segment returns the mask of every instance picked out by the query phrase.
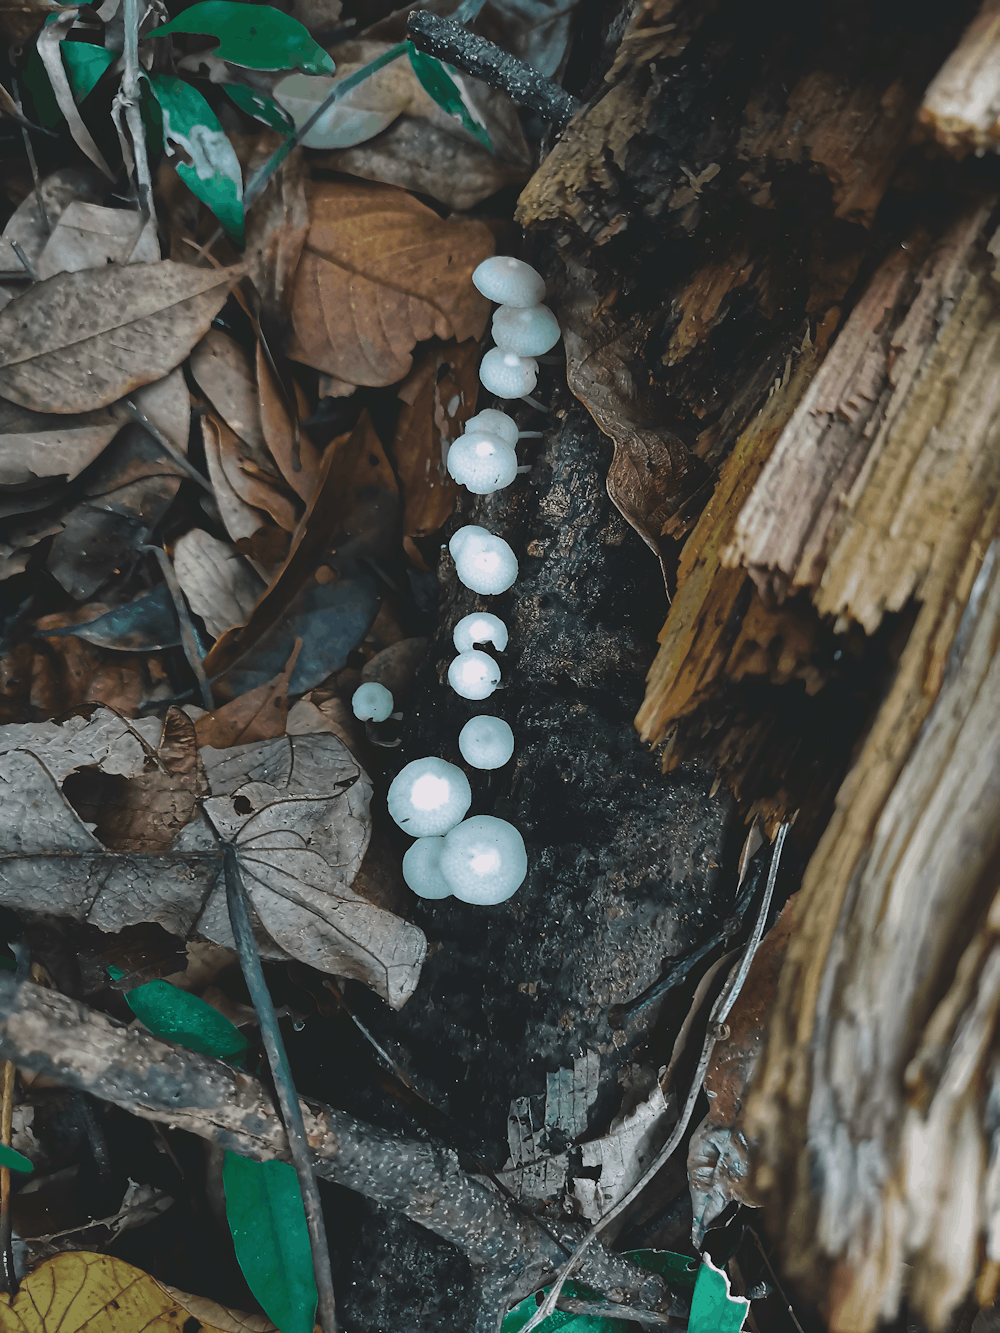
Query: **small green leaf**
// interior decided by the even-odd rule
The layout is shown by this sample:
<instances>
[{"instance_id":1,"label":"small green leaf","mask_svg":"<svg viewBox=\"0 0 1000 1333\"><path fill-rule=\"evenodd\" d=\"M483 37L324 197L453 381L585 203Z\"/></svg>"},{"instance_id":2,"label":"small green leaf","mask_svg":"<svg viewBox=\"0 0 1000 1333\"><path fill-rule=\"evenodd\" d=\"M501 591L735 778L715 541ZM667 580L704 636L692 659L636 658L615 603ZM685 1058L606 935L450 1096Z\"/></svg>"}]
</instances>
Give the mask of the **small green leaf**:
<instances>
[{"instance_id":1,"label":"small green leaf","mask_svg":"<svg viewBox=\"0 0 1000 1333\"><path fill-rule=\"evenodd\" d=\"M336 68L333 60L315 41L301 23L272 6L241 3L236 0L202 0L183 12L179 17L149 33L148 37L153 38L172 33L198 34L216 37L219 41L213 53L218 58L243 67L264 70L298 70L310 74L332 74Z\"/></svg>"},{"instance_id":2,"label":"small green leaf","mask_svg":"<svg viewBox=\"0 0 1000 1333\"><path fill-rule=\"evenodd\" d=\"M582 1315L556 1310L539 1325L536 1333L613 1333L627 1333L628 1324L616 1318ZM502 1324L501 1333L519 1333L537 1311L538 1303L535 1295L528 1297L506 1315ZM563 1288L563 1295L591 1301L600 1301L603 1297L589 1288L567 1281Z\"/></svg>"},{"instance_id":3,"label":"small green leaf","mask_svg":"<svg viewBox=\"0 0 1000 1333\"><path fill-rule=\"evenodd\" d=\"M409 41L408 53L412 68L423 88L437 105L460 120L466 130L473 134L488 150L493 151L493 146L485 127L471 116L451 75L449 66L419 50Z\"/></svg>"},{"instance_id":4,"label":"small green leaf","mask_svg":"<svg viewBox=\"0 0 1000 1333\"><path fill-rule=\"evenodd\" d=\"M191 191L211 209L232 239L239 245L244 242L244 220L242 198L242 174L235 151L207 101L197 90L176 76L151 72L147 77L162 114L164 142L168 153L172 151L180 158L175 164L178 174ZM249 6L235 6L239 8L258 8ZM220 4L224 0L208 0Z\"/></svg>"},{"instance_id":5,"label":"small green leaf","mask_svg":"<svg viewBox=\"0 0 1000 1333\"><path fill-rule=\"evenodd\" d=\"M175 1042L197 1052L230 1061L243 1054L248 1044L242 1033L224 1016L203 1000L164 981L153 981L125 992L126 1001L148 1030L158 1037ZM118 970L108 968L110 974Z\"/></svg>"},{"instance_id":6,"label":"small green leaf","mask_svg":"<svg viewBox=\"0 0 1000 1333\"><path fill-rule=\"evenodd\" d=\"M78 105L86 98L112 63L118 59L119 53L89 43L63 41L60 47L71 90ZM23 77L24 85L31 94L37 122L47 128L54 128L62 119L49 79L36 47L32 46L26 62Z\"/></svg>"},{"instance_id":7,"label":"small green leaf","mask_svg":"<svg viewBox=\"0 0 1000 1333\"><path fill-rule=\"evenodd\" d=\"M226 1151L223 1172L227 1216L237 1257L249 1287L269 1318L284 1333L313 1333L317 1298L308 1230L296 1172L290 1164L277 1161L256 1162Z\"/></svg>"},{"instance_id":8,"label":"small green leaf","mask_svg":"<svg viewBox=\"0 0 1000 1333\"><path fill-rule=\"evenodd\" d=\"M688 1333L740 1333L749 1309L749 1299L730 1296L728 1277L722 1269L716 1268L709 1257L705 1255L696 1280L688 1325Z\"/></svg>"},{"instance_id":9,"label":"small green leaf","mask_svg":"<svg viewBox=\"0 0 1000 1333\"><path fill-rule=\"evenodd\" d=\"M645 1249L625 1253L624 1257L630 1261L647 1270L661 1275L674 1285L693 1287L698 1273L699 1261L686 1255L665 1251Z\"/></svg>"},{"instance_id":10,"label":"small green leaf","mask_svg":"<svg viewBox=\"0 0 1000 1333\"><path fill-rule=\"evenodd\" d=\"M238 107L246 113L281 133L294 135L295 125L290 116L271 99L241 84L222 84L223 90Z\"/></svg>"},{"instance_id":11,"label":"small green leaf","mask_svg":"<svg viewBox=\"0 0 1000 1333\"><path fill-rule=\"evenodd\" d=\"M11 1170L22 1172L29 1172L33 1170L33 1166L29 1159L7 1145L0 1144L0 1167L5 1167Z\"/></svg>"}]
</instances>

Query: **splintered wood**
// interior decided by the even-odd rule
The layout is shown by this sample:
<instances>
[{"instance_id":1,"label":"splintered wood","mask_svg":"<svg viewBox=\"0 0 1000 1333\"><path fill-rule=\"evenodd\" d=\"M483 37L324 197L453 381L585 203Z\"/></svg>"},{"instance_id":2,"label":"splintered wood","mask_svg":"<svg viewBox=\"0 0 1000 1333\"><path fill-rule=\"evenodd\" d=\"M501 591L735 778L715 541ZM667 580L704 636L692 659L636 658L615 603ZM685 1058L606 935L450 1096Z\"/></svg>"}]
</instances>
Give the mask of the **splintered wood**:
<instances>
[{"instance_id":1,"label":"splintered wood","mask_svg":"<svg viewBox=\"0 0 1000 1333\"><path fill-rule=\"evenodd\" d=\"M1000 142L1000 0L984 0L979 12L926 90L918 118L920 128L958 158L972 151L979 153L996 148Z\"/></svg>"}]
</instances>

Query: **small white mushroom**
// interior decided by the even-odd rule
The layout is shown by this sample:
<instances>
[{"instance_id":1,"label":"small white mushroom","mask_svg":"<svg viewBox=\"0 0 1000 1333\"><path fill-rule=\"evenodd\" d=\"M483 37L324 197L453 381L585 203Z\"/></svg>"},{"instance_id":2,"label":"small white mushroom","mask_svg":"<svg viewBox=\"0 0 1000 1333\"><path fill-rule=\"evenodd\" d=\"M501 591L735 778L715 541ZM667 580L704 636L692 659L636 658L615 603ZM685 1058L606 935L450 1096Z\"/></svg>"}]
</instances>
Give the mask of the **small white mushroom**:
<instances>
[{"instance_id":1,"label":"small white mushroom","mask_svg":"<svg viewBox=\"0 0 1000 1333\"><path fill-rule=\"evenodd\" d=\"M428 757L407 764L390 785L387 798L388 813L402 829L416 837L439 835L446 833L462 819L471 804L471 787L461 768L435 757Z\"/></svg>"},{"instance_id":2,"label":"small white mushroom","mask_svg":"<svg viewBox=\"0 0 1000 1333\"><path fill-rule=\"evenodd\" d=\"M500 680L501 674L499 666L488 654L478 650L471 650L459 654L450 664L448 672L449 684L461 697L478 701L489 697L495 690Z\"/></svg>"},{"instance_id":3,"label":"small white mushroom","mask_svg":"<svg viewBox=\"0 0 1000 1333\"><path fill-rule=\"evenodd\" d=\"M508 641L508 630L504 622L497 616L491 613L477 612L463 617L456 625L453 632L453 640L456 650L461 653L471 650L477 643L491 642L499 652L505 651Z\"/></svg>"},{"instance_id":4,"label":"small white mushroom","mask_svg":"<svg viewBox=\"0 0 1000 1333\"><path fill-rule=\"evenodd\" d=\"M442 899L452 895L452 890L441 874L440 859L444 844L444 836L430 836L419 838L403 855L402 870L404 880L414 893L425 899Z\"/></svg>"},{"instance_id":5,"label":"small white mushroom","mask_svg":"<svg viewBox=\"0 0 1000 1333\"><path fill-rule=\"evenodd\" d=\"M356 718L365 721L382 722L389 718L393 710L393 695L384 685L373 682L369 682L361 685L352 695L352 709Z\"/></svg>"},{"instance_id":6,"label":"small white mushroom","mask_svg":"<svg viewBox=\"0 0 1000 1333\"><path fill-rule=\"evenodd\" d=\"M514 750L514 737L511 727L503 720L492 716L479 716L472 719L463 727L458 739L459 749L464 759L474 768L488 770L500 768L510 760Z\"/></svg>"},{"instance_id":7,"label":"small white mushroom","mask_svg":"<svg viewBox=\"0 0 1000 1333\"><path fill-rule=\"evenodd\" d=\"M520 433L516 423L509 415L497 409L486 408L468 420L465 427L466 433L480 431L496 436L512 448L516 446Z\"/></svg>"},{"instance_id":8,"label":"small white mushroom","mask_svg":"<svg viewBox=\"0 0 1000 1333\"><path fill-rule=\"evenodd\" d=\"M440 860L441 873L456 898L468 903L487 905L499 903L513 895L524 881L527 873L527 857L523 839L517 829L506 821L487 815L479 815L465 821L452 829L445 838Z\"/></svg>"},{"instance_id":9,"label":"small white mushroom","mask_svg":"<svg viewBox=\"0 0 1000 1333\"><path fill-rule=\"evenodd\" d=\"M466 525L455 533L448 546L455 561L458 578L467 587L483 595L495 595L506 591L515 582L518 571L518 563L513 551L506 541L475 525Z\"/></svg>"},{"instance_id":10,"label":"small white mushroom","mask_svg":"<svg viewBox=\"0 0 1000 1333\"><path fill-rule=\"evenodd\" d=\"M545 296L545 284L540 274L528 264L508 256L494 256L479 264L472 274L473 285L490 301L515 306L528 306L538 304Z\"/></svg>"},{"instance_id":11,"label":"small white mushroom","mask_svg":"<svg viewBox=\"0 0 1000 1333\"><path fill-rule=\"evenodd\" d=\"M519 398L532 392L537 382L537 363L531 358L523 358L509 352L504 352L497 346L486 353L480 366L480 381L487 390L499 397L508 399Z\"/></svg>"},{"instance_id":12,"label":"small white mushroom","mask_svg":"<svg viewBox=\"0 0 1000 1333\"><path fill-rule=\"evenodd\" d=\"M515 450L492 434L468 431L454 442L448 453L447 468L454 480L475 494L489 494L510 485L516 477L518 465Z\"/></svg>"},{"instance_id":13,"label":"small white mushroom","mask_svg":"<svg viewBox=\"0 0 1000 1333\"><path fill-rule=\"evenodd\" d=\"M561 334L558 322L552 311L543 305L527 307L515 307L503 305L493 315L492 334L498 348L505 352L515 354L520 357L537 357L547 352L559 341Z\"/></svg>"}]
</instances>

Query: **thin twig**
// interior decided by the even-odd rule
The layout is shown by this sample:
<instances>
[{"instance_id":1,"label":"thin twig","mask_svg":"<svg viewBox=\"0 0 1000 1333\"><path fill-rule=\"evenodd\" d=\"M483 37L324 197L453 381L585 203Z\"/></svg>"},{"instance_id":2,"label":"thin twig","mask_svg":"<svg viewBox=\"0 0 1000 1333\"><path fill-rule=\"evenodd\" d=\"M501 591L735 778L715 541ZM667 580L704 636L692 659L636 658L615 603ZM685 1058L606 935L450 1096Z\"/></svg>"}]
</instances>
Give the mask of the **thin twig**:
<instances>
[{"instance_id":1,"label":"thin twig","mask_svg":"<svg viewBox=\"0 0 1000 1333\"><path fill-rule=\"evenodd\" d=\"M0 1287L11 1296L16 1295L18 1284L14 1262L12 1242L12 1221L10 1209L10 1192L11 1174L9 1168L3 1166L0 1170L0 1261L2 1268L0 1275ZM15 1064L4 1060L2 1067L2 1105L0 1109L0 1142L9 1147L11 1143L15 1071Z\"/></svg>"},{"instance_id":2,"label":"thin twig","mask_svg":"<svg viewBox=\"0 0 1000 1333\"><path fill-rule=\"evenodd\" d=\"M36 198L40 215L46 235L52 235L52 225L45 208L41 191L41 181L33 146L28 128L22 124L21 129L27 157L31 171ZM19 111L23 111L16 76L12 74L12 97Z\"/></svg>"},{"instance_id":3,"label":"thin twig","mask_svg":"<svg viewBox=\"0 0 1000 1333\"><path fill-rule=\"evenodd\" d=\"M538 112L559 129L564 129L583 104L559 85L530 66L483 38L470 32L452 19L444 19L421 8L410 12L407 18L407 32L417 47L496 89L506 92L515 102Z\"/></svg>"},{"instance_id":4,"label":"thin twig","mask_svg":"<svg viewBox=\"0 0 1000 1333\"><path fill-rule=\"evenodd\" d=\"M141 549L155 556L173 601L178 620L183 651L198 683L203 707L209 712L214 706L212 692L202 664L193 627L182 590L170 559L162 548L148 544Z\"/></svg>"},{"instance_id":5,"label":"thin twig","mask_svg":"<svg viewBox=\"0 0 1000 1333\"><path fill-rule=\"evenodd\" d=\"M123 17L124 26L123 73L121 87L127 127L132 140L136 188L140 208L148 220L154 213L152 186L144 129L140 108L140 80L141 68L138 55L139 28L144 12L141 8L145 0L124 0Z\"/></svg>"},{"instance_id":6,"label":"thin twig","mask_svg":"<svg viewBox=\"0 0 1000 1333\"><path fill-rule=\"evenodd\" d=\"M258 1019L285 1127L289 1148L298 1178L309 1232L318 1299L317 1317L324 1333L337 1333L336 1310L329 1251L317 1182L301 1109L275 1011L266 983L252 927L235 845L224 842L223 851L228 910L243 973Z\"/></svg>"},{"instance_id":7,"label":"thin twig","mask_svg":"<svg viewBox=\"0 0 1000 1333\"><path fill-rule=\"evenodd\" d=\"M33 282L40 281L39 276L31 260L17 240L12 239L10 242L12 248L18 260L29 279Z\"/></svg>"},{"instance_id":8,"label":"thin twig","mask_svg":"<svg viewBox=\"0 0 1000 1333\"><path fill-rule=\"evenodd\" d=\"M590 1244L611 1222L629 1207L674 1153L684 1137L693 1114L716 1042L728 1036L725 1020L739 995L764 932L774 890L782 849L790 825L788 821L781 825L776 836L767 883L753 931L740 959L713 1005L701 1054L684 1107L667 1142L632 1187L594 1225L559 1272L545 1299L529 1322L523 1326L521 1333L531 1333L554 1311L565 1281L570 1278Z\"/></svg>"},{"instance_id":9,"label":"thin twig","mask_svg":"<svg viewBox=\"0 0 1000 1333\"><path fill-rule=\"evenodd\" d=\"M194 466L187 457L174 446L130 399L124 399L124 408L131 418L145 429L152 438L171 458L179 466L214 499L215 493L211 484Z\"/></svg>"}]
</instances>

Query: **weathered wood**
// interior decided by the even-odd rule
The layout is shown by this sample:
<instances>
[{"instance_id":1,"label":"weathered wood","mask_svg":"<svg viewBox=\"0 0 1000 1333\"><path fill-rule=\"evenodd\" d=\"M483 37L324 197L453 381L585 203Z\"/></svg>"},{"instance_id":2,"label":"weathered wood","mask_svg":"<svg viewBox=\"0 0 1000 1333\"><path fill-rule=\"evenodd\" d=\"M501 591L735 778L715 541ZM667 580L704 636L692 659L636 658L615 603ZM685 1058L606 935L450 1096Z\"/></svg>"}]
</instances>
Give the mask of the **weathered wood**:
<instances>
[{"instance_id":1,"label":"weathered wood","mask_svg":"<svg viewBox=\"0 0 1000 1333\"><path fill-rule=\"evenodd\" d=\"M984 0L978 13L927 89L918 116L918 124L926 135L931 137L958 158L972 152L994 151L1000 144L1000 1Z\"/></svg>"}]
</instances>

